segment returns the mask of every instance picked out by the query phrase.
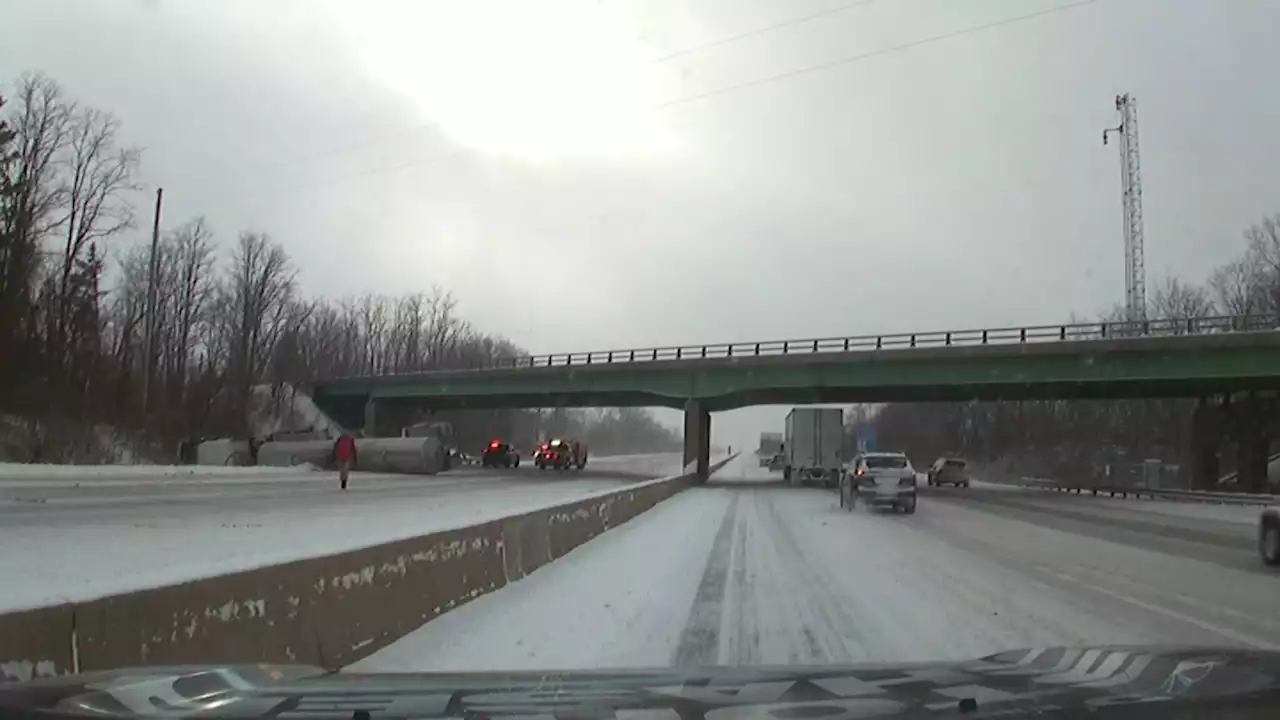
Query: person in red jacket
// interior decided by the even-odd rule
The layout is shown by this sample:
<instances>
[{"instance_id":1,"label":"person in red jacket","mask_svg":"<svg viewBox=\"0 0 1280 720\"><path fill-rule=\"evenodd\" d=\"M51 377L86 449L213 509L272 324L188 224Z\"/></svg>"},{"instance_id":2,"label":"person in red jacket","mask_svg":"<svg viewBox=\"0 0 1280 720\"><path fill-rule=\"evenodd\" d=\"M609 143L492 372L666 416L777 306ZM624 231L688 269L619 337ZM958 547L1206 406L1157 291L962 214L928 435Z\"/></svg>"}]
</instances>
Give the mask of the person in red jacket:
<instances>
[{"instance_id":1,"label":"person in red jacket","mask_svg":"<svg viewBox=\"0 0 1280 720\"><path fill-rule=\"evenodd\" d=\"M344 491L347 487L349 472L356 460L356 445L354 437L350 434L344 433L335 441L334 452L334 457L338 468L341 486Z\"/></svg>"}]
</instances>

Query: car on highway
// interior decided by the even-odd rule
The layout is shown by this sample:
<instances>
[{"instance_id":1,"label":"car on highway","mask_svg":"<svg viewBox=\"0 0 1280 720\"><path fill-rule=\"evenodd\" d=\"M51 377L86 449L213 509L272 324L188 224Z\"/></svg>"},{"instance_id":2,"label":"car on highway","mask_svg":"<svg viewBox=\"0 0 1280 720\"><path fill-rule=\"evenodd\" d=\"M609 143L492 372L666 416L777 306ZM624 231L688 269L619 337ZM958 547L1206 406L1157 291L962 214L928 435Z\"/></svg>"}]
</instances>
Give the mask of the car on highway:
<instances>
[{"instance_id":1,"label":"car on highway","mask_svg":"<svg viewBox=\"0 0 1280 720\"><path fill-rule=\"evenodd\" d=\"M916 472L908 457L904 453L884 452L870 452L857 455L850 464L848 472L842 473L840 481L840 506L851 511L860 502L869 509L888 508L910 514L915 514L917 503L917 483Z\"/></svg>"},{"instance_id":2,"label":"car on highway","mask_svg":"<svg viewBox=\"0 0 1280 720\"><path fill-rule=\"evenodd\" d=\"M541 470L553 469L562 470L573 468L580 470L584 469L587 463L587 446L579 441L563 439L553 439L540 446L538 453L535 457L535 465Z\"/></svg>"},{"instance_id":3,"label":"car on highway","mask_svg":"<svg viewBox=\"0 0 1280 720\"><path fill-rule=\"evenodd\" d=\"M482 450L481 465L487 467L518 468L520 461L520 455L518 451L512 444L499 440L493 440Z\"/></svg>"},{"instance_id":4,"label":"car on highway","mask_svg":"<svg viewBox=\"0 0 1280 720\"><path fill-rule=\"evenodd\" d=\"M1262 560L1265 565L1272 567L1280 566L1280 507L1269 507L1262 512L1259 522L1259 531L1258 535L1259 551Z\"/></svg>"},{"instance_id":5,"label":"car on highway","mask_svg":"<svg viewBox=\"0 0 1280 720\"><path fill-rule=\"evenodd\" d=\"M952 485L956 487L968 487L970 480L967 468L967 461L957 457L939 457L930 467L927 472L927 485L931 486Z\"/></svg>"}]
</instances>

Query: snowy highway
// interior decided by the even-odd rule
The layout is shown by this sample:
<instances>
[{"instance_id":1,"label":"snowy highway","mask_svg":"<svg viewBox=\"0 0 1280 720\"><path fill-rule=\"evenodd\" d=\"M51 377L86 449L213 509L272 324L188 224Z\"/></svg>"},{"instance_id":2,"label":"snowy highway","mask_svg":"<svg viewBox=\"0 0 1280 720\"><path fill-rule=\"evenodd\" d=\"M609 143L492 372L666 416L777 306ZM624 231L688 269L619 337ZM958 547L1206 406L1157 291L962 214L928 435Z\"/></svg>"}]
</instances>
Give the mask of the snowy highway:
<instances>
[{"instance_id":1,"label":"snowy highway","mask_svg":"<svg viewBox=\"0 0 1280 720\"><path fill-rule=\"evenodd\" d=\"M350 550L506 516L522 510L554 504L652 477L678 474L681 464L678 454L593 457L584 472L540 472L527 463L512 471L464 468L428 477L353 472L350 490L339 490L335 473L289 468L0 466L0 576L5 577L5 592L0 595L0 612L80 600Z\"/></svg>"},{"instance_id":2,"label":"snowy highway","mask_svg":"<svg viewBox=\"0 0 1280 720\"><path fill-rule=\"evenodd\" d=\"M841 510L832 491L784 487L746 456L733 462L703 487L691 488L514 584L453 610L348 669L355 670L426 670L513 669L962 659L1001 649L1051 644L1174 643L1280 648L1280 577L1261 568L1252 542L1257 508L1223 508L1148 501L1097 499L979 484L967 489L921 488L919 511L913 516Z\"/></svg>"}]
</instances>

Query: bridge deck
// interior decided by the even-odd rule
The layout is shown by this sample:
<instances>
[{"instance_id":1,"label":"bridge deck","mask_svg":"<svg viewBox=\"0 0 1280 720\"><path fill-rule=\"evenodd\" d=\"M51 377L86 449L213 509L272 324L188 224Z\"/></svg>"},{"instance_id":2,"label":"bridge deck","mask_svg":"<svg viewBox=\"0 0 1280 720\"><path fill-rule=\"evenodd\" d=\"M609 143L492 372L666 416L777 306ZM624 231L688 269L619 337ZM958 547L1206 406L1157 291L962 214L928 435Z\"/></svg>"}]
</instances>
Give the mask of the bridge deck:
<instances>
[{"instance_id":1,"label":"bridge deck","mask_svg":"<svg viewBox=\"0 0 1280 720\"><path fill-rule=\"evenodd\" d=\"M1280 388L1280 331L1252 329L1231 331L1241 320L1210 322L1204 318L1202 326L1162 320L1166 334L1126 335L1102 324L878 337L869 348L866 338L790 341L518 358L481 368L342 378L315 383L316 402L343 415L358 411L367 399L442 408L586 406L682 406L687 399L698 399L710 410L774 403L920 401L1058 398L1193 396L1217 393ZM914 337L915 347L900 341Z\"/></svg>"}]
</instances>

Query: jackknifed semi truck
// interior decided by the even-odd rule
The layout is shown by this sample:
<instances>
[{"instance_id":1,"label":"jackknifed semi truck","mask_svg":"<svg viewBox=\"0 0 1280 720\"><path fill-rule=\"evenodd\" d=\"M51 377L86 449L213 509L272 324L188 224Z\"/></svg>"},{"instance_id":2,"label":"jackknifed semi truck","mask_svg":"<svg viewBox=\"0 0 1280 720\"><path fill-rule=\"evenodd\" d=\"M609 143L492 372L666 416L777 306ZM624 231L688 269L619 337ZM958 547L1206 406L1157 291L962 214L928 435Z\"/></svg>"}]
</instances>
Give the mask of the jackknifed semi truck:
<instances>
[{"instance_id":1,"label":"jackknifed semi truck","mask_svg":"<svg viewBox=\"0 0 1280 720\"><path fill-rule=\"evenodd\" d=\"M774 456L783 451L783 434L776 432L766 432L760 434L760 442L758 450L756 452L759 462L759 467L765 467L769 465Z\"/></svg>"}]
</instances>

